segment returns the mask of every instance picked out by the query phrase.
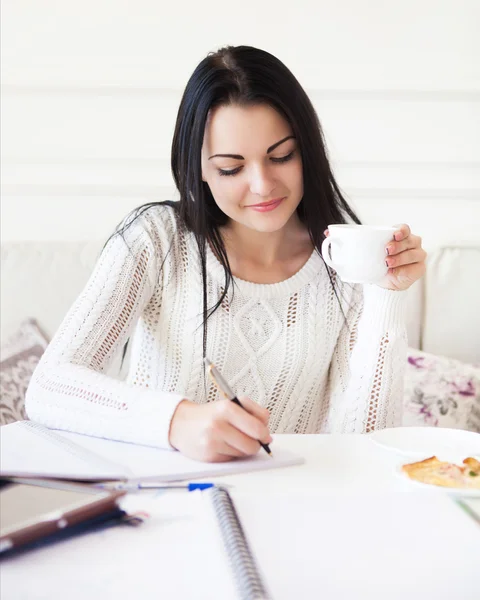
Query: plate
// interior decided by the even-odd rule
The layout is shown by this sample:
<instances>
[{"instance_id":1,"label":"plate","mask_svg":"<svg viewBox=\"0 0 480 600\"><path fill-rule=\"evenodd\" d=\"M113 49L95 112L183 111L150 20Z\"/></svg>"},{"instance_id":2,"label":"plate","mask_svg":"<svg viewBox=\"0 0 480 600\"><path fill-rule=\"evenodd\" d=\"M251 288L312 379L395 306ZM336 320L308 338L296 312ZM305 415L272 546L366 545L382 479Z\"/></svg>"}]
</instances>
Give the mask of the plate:
<instances>
[{"instance_id":1,"label":"plate","mask_svg":"<svg viewBox=\"0 0 480 600\"><path fill-rule=\"evenodd\" d=\"M424 459L435 455L441 460L448 460L454 462L461 461L468 456L480 458L480 434L470 431L455 429L427 427L398 427L375 431L367 435L373 443L401 455L417 459Z\"/></svg>"}]
</instances>

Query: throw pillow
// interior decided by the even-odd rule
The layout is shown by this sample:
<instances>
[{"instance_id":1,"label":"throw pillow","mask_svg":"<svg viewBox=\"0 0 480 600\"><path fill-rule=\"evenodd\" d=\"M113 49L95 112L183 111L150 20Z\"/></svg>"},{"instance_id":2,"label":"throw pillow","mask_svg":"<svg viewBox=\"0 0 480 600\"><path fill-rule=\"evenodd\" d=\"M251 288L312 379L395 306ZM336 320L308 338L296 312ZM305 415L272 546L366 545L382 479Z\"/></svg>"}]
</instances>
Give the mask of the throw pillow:
<instances>
[{"instance_id":1,"label":"throw pillow","mask_svg":"<svg viewBox=\"0 0 480 600\"><path fill-rule=\"evenodd\" d=\"M405 379L404 396L404 407L403 426L436 426L470 430L480 432L480 368L457 360L431 354L409 348L407 370Z\"/></svg>"},{"instance_id":2,"label":"throw pillow","mask_svg":"<svg viewBox=\"0 0 480 600\"><path fill-rule=\"evenodd\" d=\"M32 374L49 342L34 319L28 319L22 323L16 333L7 340L0 350L0 426L19 420L26 419L25 406L25 394Z\"/></svg>"}]
</instances>

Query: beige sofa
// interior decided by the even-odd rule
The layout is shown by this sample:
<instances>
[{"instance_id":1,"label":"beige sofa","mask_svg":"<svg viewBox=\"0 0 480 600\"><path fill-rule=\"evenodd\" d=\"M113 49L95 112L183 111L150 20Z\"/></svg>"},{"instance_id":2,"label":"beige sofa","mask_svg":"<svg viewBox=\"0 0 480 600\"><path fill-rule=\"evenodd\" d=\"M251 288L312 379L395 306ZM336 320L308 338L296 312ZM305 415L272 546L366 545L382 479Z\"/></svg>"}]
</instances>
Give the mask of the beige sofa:
<instances>
[{"instance_id":1,"label":"beige sofa","mask_svg":"<svg viewBox=\"0 0 480 600\"><path fill-rule=\"evenodd\" d=\"M480 363L480 245L466 244L460 245L440 245L429 252L427 274L424 279L409 291L408 330L410 347L472 363ZM1 246L1 342L5 341L25 318L35 317L49 338L53 335L66 312L84 286L102 248L102 241L87 241L83 242L8 242Z\"/></svg>"}]
</instances>

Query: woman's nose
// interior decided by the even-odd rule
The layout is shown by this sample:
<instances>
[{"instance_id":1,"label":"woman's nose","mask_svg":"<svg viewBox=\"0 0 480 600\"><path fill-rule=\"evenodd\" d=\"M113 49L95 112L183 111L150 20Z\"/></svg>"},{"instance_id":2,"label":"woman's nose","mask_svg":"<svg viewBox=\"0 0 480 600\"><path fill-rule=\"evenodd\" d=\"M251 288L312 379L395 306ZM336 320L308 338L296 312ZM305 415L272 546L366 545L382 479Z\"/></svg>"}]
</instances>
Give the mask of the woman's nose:
<instances>
[{"instance_id":1,"label":"woman's nose","mask_svg":"<svg viewBox=\"0 0 480 600\"><path fill-rule=\"evenodd\" d=\"M270 196L274 189L276 184L273 178L266 167L255 169L252 173L250 183L250 190L252 194L258 195L264 197Z\"/></svg>"}]
</instances>

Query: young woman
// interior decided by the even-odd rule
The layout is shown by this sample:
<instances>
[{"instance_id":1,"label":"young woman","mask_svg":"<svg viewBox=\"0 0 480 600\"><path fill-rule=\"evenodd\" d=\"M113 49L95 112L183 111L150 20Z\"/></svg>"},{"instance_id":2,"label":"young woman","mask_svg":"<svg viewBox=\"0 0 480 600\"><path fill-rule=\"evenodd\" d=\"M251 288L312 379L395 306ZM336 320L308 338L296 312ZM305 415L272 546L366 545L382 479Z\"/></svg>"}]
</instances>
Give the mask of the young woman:
<instances>
[{"instance_id":1,"label":"young woman","mask_svg":"<svg viewBox=\"0 0 480 600\"><path fill-rule=\"evenodd\" d=\"M86 287L66 317L40 363L28 389L26 404L29 417L48 426L109 438L178 450L198 460L222 461L258 452L258 440L269 444L272 433L364 432L400 423L406 343L404 323L405 290L424 273L425 253L418 238L403 224L385 250L389 272L381 286L343 284L323 262L319 250L329 224L359 221L339 191L328 161L318 118L306 94L291 72L272 54L250 47L227 47L203 59L191 76L181 101L172 146L172 168L181 201L152 203L134 211L109 240ZM213 361L243 400L245 410L228 401L218 401L218 393L205 375L204 356ZM130 371L124 382L107 374L114 357L123 351L128 340L131 345Z\"/></svg>"}]
</instances>

